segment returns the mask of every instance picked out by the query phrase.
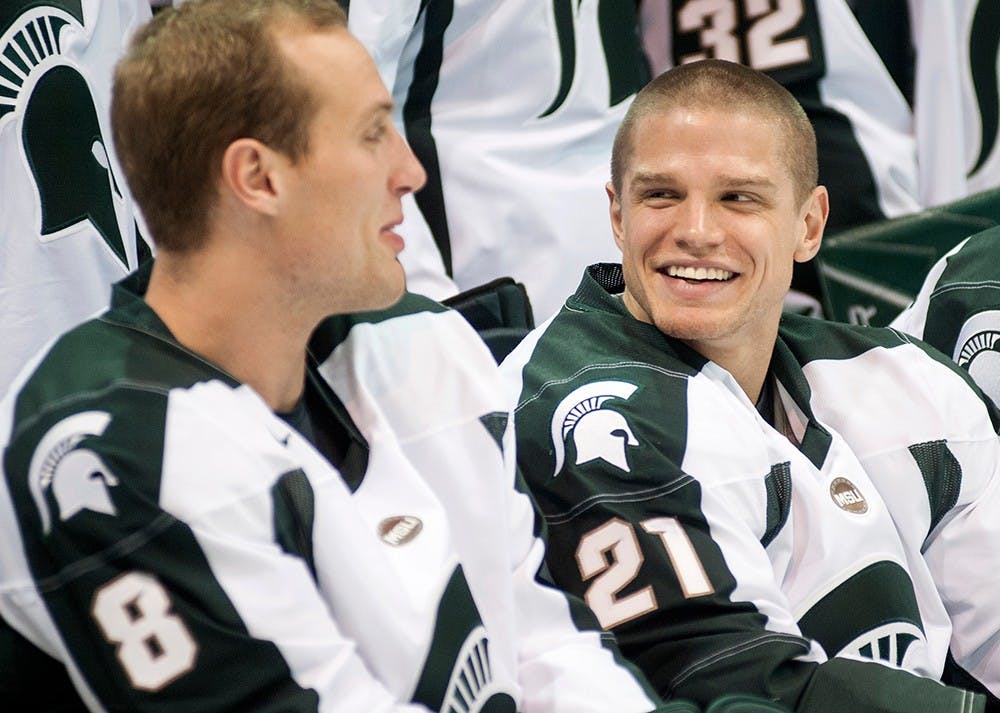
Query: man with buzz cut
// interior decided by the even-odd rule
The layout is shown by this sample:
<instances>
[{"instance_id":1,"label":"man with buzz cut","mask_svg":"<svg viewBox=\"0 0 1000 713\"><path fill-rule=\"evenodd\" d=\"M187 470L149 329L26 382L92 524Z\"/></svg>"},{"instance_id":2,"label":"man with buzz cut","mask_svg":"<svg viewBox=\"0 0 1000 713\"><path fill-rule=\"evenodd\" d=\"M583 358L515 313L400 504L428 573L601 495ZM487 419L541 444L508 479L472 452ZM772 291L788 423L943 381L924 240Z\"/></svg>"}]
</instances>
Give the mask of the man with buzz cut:
<instances>
[{"instance_id":1,"label":"man with buzz cut","mask_svg":"<svg viewBox=\"0 0 1000 713\"><path fill-rule=\"evenodd\" d=\"M156 260L115 287L109 311L60 336L27 365L0 406L0 615L48 661L45 675L64 699L53 702L52 690L20 692L25 710L227 711L621 713L698 711L684 702L664 704L599 631L586 609L540 581L544 552L530 499L515 488L512 436L492 355L459 314L405 293L397 227L402 197L422 186L425 173L393 126L391 101L370 57L347 30L345 14L331 0L194 0L157 14L137 35L116 70L112 102L114 145L157 248ZM17 670L0 659L0 678Z\"/></svg>"},{"instance_id":2,"label":"man with buzz cut","mask_svg":"<svg viewBox=\"0 0 1000 713\"><path fill-rule=\"evenodd\" d=\"M804 713L847 711L954 713L997 709L1000 681L1000 458L996 412L965 375L940 353L893 330L854 327L781 312L795 262L810 260L819 248L828 212L827 190L818 185L813 128L795 99L771 78L739 64L707 59L667 71L639 92L616 135L608 189L611 225L623 262L591 266L561 311L527 337L501 365L516 405L517 460L548 524L547 561L554 582L583 599L661 694L704 702L720 689L761 695Z\"/></svg>"}]
</instances>

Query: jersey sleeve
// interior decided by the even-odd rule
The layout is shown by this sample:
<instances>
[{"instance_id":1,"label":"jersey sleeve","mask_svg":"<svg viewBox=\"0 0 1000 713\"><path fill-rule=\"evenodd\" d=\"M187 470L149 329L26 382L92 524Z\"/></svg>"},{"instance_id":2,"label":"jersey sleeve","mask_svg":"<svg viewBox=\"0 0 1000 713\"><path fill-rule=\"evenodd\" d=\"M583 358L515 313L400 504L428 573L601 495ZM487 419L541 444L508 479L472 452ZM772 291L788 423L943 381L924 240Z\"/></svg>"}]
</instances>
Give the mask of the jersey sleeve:
<instances>
[{"instance_id":1,"label":"jersey sleeve","mask_svg":"<svg viewBox=\"0 0 1000 713\"><path fill-rule=\"evenodd\" d=\"M922 463L929 495L932 528L924 543L923 553L952 624L950 674L956 666L962 675L955 680L967 683L969 676L988 690L993 705L1000 705L1000 609L991 595L1000 585L1000 550L995 546L1000 539L1000 442L993 431L993 423L984 414L977 434L970 430L968 440L949 439L947 449L932 457L925 457Z\"/></svg>"},{"instance_id":2,"label":"jersey sleeve","mask_svg":"<svg viewBox=\"0 0 1000 713\"><path fill-rule=\"evenodd\" d=\"M424 708L398 704L369 672L350 639L343 635L302 558L283 550L275 533L272 492L258 484L272 481L281 463L278 450L252 451L204 413L205 400L182 400L155 390L127 389L127 393L106 395L99 406L47 414L20 428L5 452L3 497L13 506L23 536L26 580L9 581L15 574L5 569L4 609L33 620L34 630L58 632L48 644L60 649L80 692L94 709L126 709L139 712L179 710L392 711L415 713Z\"/></svg>"},{"instance_id":3,"label":"jersey sleeve","mask_svg":"<svg viewBox=\"0 0 1000 713\"><path fill-rule=\"evenodd\" d=\"M541 529L545 526L538 517L533 503L523 484L519 489L509 488L508 495L514 595L521 679L529 682L525 711L638 711L653 710L659 697L640 671L622 657L613 638L602 631L592 614L578 598L556 588L549 578ZM655 708L665 711L671 708Z\"/></svg>"},{"instance_id":4,"label":"jersey sleeve","mask_svg":"<svg viewBox=\"0 0 1000 713\"><path fill-rule=\"evenodd\" d=\"M603 627L615 633L625 656L637 663L662 696L686 698L706 706L722 691L748 693L776 701L803 713L837 710L894 711L933 710L946 711L983 710L981 697L872 662L828 658L821 646L801 633L764 547L779 514L767 507L766 476L741 484L739 478L705 487L680 467L685 425L685 379L660 373L651 381L637 374L637 368L604 366L564 379L532 376L517 412L518 459L543 512L547 528L547 563L555 582L587 603Z\"/></svg>"}]
</instances>

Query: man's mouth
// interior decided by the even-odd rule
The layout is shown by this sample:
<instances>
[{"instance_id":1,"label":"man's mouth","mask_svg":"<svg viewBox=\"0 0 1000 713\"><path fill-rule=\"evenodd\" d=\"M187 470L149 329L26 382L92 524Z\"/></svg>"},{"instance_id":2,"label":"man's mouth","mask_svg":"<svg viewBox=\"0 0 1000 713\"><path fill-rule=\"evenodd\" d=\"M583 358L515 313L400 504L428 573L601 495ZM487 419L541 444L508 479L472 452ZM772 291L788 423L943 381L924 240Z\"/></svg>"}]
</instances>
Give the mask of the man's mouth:
<instances>
[{"instance_id":1,"label":"man's mouth","mask_svg":"<svg viewBox=\"0 0 1000 713\"><path fill-rule=\"evenodd\" d=\"M672 265L667 267L666 272L668 276L696 282L715 281L723 282L732 279L736 273L719 268L713 267L692 267Z\"/></svg>"}]
</instances>

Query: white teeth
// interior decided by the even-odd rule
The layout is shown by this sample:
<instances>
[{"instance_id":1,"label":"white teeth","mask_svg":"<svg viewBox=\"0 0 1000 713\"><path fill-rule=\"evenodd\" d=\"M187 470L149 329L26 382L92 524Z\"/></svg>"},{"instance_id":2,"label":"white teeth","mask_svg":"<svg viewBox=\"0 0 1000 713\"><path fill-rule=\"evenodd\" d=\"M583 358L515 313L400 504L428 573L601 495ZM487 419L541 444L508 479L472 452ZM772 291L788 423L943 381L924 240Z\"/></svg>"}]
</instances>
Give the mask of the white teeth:
<instances>
[{"instance_id":1,"label":"white teeth","mask_svg":"<svg viewBox=\"0 0 1000 713\"><path fill-rule=\"evenodd\" d=\"M730 279L734 273L714 267L693 267L669 266L667 272L669 276L695 280L713 280L722 281Z\"/></svg>"}]
</instances>

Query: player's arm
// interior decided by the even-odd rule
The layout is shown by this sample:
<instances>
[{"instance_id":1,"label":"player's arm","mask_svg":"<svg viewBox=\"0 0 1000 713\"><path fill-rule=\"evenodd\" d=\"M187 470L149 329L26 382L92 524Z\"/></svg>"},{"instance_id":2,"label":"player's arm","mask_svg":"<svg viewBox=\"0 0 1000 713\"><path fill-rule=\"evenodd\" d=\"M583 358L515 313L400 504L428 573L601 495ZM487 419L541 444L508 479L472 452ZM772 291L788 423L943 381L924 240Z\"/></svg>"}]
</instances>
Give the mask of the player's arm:
<instances>
[{"instance_id":1,"label":"player's arm","mask_svg":"<svg viewBox=\"0 0 1000 713\"><path fill-rule=\"evenodd\" d=\"M721 524L716 517L710 527L701 510L698 484L680 473L663 481L664 495L650 497L650 492L619 492L602 502L600 496L584 498L562 513L549 512L548 564L556 580L588 603L603 625L617 635L623 653L638 664L661 693L689 699L705 705L721 692L746 692L774 700L803 713L841 710L845 700L852 701L853 709L878 712L982 710L982 702L966 692L872 662L828 659L820 647L797 630L787 599L773 580L772 566L756 532L743 522L737 509Z\"/></svg>"},{"instance_id":2,"label":"player's arm","mask_svg":"<svg viewBox=\"0 0 1000 713\"><path fill-rule=\"evenodd\" d=\"M616 633L622 652L643 670L658 692L707 704L721 692L744 692L779 701L794 710L808 713L835 710L846 690L859 711L962 711L974 699L965 692L874 663L829 659L820 644L803 635L789 602L778 582L766 548L780 525L780 508L769 507L767 463L745 474L721 474L715 487L705 487L678 467L687 442L686 379L655 375L649 380L632 368L619 372L603 367L598 381L578 382L534 375L518 410L518 460L547 522L547 564L556 583L588 603L604 627Z\"/></svg>"},{"instance_id":3,"label":"player's arm","mask_svg":"<svg viewBox=\"0 0 1000 713\"><path fill-rule=\"evenodd\" d=\"M950 659L946 671L946 679L989 692L990 705L1000 711L1000 608L990 593L1000 588L1000 473L1000 441L993 432L998 416L989 398L970 387L967 392L982 400L977 426L969 425L963 428L964 436L948 439L940 458L922 464L931 510L931 522L923 547L923 553L951 620L952 630ZM974 406L954 404L948 411L952 420L973 419L976 415Z\"/></svg>"},{"instance_id":4,"label":"player's arm","mask_svg":"<svg viewBox=\"0 0 1000 713\"><path fill-rule=\"evenodd\" d=\"M534 684L527 693L525 711L579 712L612 710L623 711L674 710L658 703L659 697L639 670L622 657L612 637L601 630L593 615L579 599L556 588L548 575L541 529L544 525L523 485L518 478L518 489L508 487L506 501L510 524L509 538L518 642L519 677Z\"/></svg>"},{"instance_id":5,"label":"player's arm","mask_svg":"<svg viewBox=\"0 0 1000 713\"><path fill-rule=\"evenodd\" d=\"M132 393L120 403L43 416L21 430L5 453L3 498L9 494L24 541L23 552L34 581L6 582L6 603L33 609L45 620L37 630L57 630L70 672L92 708L139 711L185 710L296 711L420 711L422 707L399 705L367 668L329 610L304 559L281 546L271 514L275 509L270 488L258 486L272 481L281 459L277 448L264 457L232 436L232 429L202 415L207 401L188 401L156 392Z\"/></svg>"}]
</instances>

